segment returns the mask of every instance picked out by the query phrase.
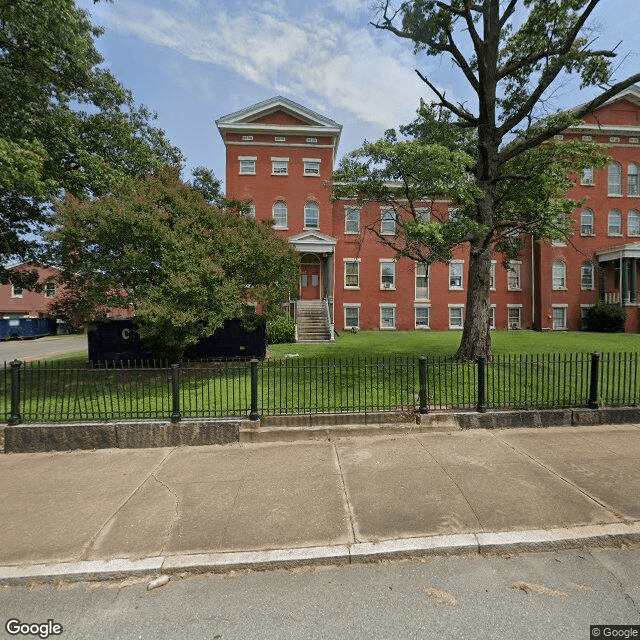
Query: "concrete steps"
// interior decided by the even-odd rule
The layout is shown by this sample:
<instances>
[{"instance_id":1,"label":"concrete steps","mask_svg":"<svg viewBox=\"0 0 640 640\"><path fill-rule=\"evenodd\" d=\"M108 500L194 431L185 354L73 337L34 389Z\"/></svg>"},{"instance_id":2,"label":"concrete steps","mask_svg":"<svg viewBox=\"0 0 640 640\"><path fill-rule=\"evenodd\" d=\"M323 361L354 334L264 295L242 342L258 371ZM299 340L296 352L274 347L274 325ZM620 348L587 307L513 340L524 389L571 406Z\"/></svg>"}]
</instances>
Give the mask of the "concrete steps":
<instances>
[{"instance_id":1,"label":"concrete steps","mask_svg":"<svg viewBox=\"0 0 640 640\"><path fill-rule=\"evenodd\" d=\"M297 320L298 342L326 342L331 340L331 332L326 312L326 307L324 301L298 301L297 306Z\"/></svg>"}]
</instances>

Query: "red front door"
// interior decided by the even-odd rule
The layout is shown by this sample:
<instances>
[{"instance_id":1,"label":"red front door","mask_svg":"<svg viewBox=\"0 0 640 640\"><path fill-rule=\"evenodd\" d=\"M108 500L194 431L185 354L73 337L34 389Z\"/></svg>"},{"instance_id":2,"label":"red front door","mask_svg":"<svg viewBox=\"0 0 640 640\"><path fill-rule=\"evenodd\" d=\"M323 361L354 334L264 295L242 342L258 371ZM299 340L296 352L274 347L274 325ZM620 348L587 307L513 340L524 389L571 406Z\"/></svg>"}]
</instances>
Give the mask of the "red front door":
<instances>
[{"instance_id":1,"label":"red front door","mask_svg":"<svg viewBox=\"0 0 640 640\"><path fill-rule=\"evenodd\" d=\"M300 300L320 300L320 264L305 264L301 264L300 279Z\"/></svg>"}]
</instances>

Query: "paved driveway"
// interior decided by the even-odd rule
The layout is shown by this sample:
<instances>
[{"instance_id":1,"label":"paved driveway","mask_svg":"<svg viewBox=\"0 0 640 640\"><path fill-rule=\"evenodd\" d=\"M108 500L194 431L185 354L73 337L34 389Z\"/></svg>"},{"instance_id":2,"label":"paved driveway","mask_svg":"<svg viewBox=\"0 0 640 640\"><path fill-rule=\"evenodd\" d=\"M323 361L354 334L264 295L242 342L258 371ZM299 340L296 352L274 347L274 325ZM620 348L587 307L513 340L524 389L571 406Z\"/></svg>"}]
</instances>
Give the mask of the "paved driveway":
<instances>
[{"instance_id":1,"label":"paved driveway","mask_svg":"<svg viewBox=\"0 0 640 640\"><path fill-rule=\"evenodd\" d=\"M23 361L29 361L43 359L76 351L87 350L87 338L84 334L77 336L54 336L28 340L20 340L0 341L0 363L13 361L16 358Z\"/></svg>"}]
</instances>

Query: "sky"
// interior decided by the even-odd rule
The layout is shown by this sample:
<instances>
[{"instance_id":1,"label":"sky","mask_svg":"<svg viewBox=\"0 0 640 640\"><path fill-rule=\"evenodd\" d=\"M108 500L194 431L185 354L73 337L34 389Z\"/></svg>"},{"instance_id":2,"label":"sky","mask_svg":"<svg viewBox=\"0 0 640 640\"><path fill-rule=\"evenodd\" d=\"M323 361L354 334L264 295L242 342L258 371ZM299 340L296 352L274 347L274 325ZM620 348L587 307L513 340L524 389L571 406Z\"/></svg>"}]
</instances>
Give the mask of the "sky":
<instances>
[{"instance_id":1,"label":"sky","mask_svg":"<svg viewBox=\"0 0 640 640\"><path fill-rule=\"evenodd\" d=\"M214 123L218 118L279 94L344 125L338 157L358 148L364 141L380 139L385 130L413 120L421 98L429 102L435 97L418 77L415 68L428 77L448 98L473 105L473 96L449 59L414 55L412 43L369 25L376 17L375 0L325 0L316 3L305 0L116 0L112 3L77 0L77 5L90 13L92 22L106 30L96 43L106 65L135 98L159 115L156 123L185 155L185 179L195 166L206 166L224 181L224 146ZM619 43L616 78L622 78L640 71L640 13L636 0L602 0L589 24L599 28L598 48L610 48ZM575 85L568 85L555 92L549 108L565 108L584 102L595 94L595 90L579 92Z\"/></svg>"}]
</instances>

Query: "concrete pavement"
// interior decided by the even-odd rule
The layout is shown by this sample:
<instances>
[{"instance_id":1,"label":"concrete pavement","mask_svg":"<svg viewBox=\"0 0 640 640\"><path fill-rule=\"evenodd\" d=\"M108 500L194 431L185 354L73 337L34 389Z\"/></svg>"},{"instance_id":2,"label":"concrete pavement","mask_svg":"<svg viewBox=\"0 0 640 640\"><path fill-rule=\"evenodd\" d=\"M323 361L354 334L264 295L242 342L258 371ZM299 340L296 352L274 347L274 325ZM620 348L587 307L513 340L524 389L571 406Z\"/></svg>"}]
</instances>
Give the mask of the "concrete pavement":
<instances>
[{"instance_id":1,"label":"concrete pavement","mask_svg":"<svg viewBox=\"0 0 640 640\"><path fill-rule=\"evenodd\" d=\"M640 541L640 425L595 426L463 431L286 443L249 443L218 446L110 450L0 455L0 581L17 582L30 579L92 579L134 573L151 574L185 571L217 571L308 563L334 563L423 554L537 549Z\"/></svg>"},{"instance_id":2,"label":"concrete pavement","mask_svg":"<svg viewBox=\"0 0 640 640\"><path fill-rule=\"evenodd\" d=\"M84 350L88 348L86 335L66 335L62 336L53 336L27 340L16 340L0 341L0 364L4 362L10 362L16 359L23 361L32 361Z\"/></svg>"}]
</instances>

